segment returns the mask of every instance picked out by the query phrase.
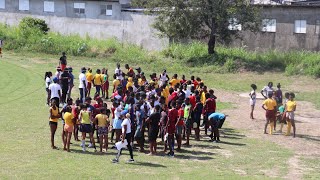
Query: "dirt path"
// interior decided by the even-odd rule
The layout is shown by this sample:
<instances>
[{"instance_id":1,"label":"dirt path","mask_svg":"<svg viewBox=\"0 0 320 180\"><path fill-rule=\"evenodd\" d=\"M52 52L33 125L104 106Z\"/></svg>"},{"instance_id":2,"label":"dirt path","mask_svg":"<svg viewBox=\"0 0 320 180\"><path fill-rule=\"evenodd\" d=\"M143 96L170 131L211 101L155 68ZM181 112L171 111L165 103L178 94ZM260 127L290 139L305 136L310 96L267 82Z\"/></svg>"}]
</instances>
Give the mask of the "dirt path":
<instances>
[{"instance_id":1,"label":"dirt path","mask_svg":"<svg viewBox=\"0 0 320 180\"><path fill-rule=\"evenodd\" d=\"M276 134L272 135L267 135L263 134L263 130L265 121L264 111L261 107L263 100L257 100L256 107L254 114L255 120L251 120L249 117L250 111L249 98L241 97L237 93L221 92L217 93L217 95L222 102L232 102L236 108L223 111L229 116L227 120L231 127L245 131L246 136L264 140L268 140L292 150L295 154L294 157L290 158L288 162L290 170L288 176L285 178L292 179L302 179L303 171L300 162L299 157L319 157L320 155L320 116L320 111L315 109L315 108L310 102L297 102L296 123L297 131L296 129L297 137L295 138L285 136L277 132L280 128L278 123ZM283 131L286 131L286 126L284 126Z\"/></svg>"}]
</instances>

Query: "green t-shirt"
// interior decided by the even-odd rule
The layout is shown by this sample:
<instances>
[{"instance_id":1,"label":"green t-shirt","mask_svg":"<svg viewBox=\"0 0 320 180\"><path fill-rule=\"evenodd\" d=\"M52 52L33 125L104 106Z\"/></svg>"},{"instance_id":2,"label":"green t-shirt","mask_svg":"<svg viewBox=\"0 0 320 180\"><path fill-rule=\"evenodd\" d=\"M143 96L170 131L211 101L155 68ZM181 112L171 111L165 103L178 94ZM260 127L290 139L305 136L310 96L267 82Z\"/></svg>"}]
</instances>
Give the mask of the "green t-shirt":
<instances>
[{"instance_id":1,"label":"green t-shirt","mask_svg":"<svg viewBox=\"0 0 320 180\"><path fill-rule=\"evenodd\" d=\"M184 118L188 118L189 117L189 113L191 108L191 105L185 105L184 110Z\"/></svg>"},{"instance_id":2,"label":"green t-shirt","mask_svg":"<svg viewBox=\"0 0 320 180\"><path fill-rule=\"evenodd\" d=\"M279 111L280 113L284 113L285 109L283 105L279 107Z\"/></svg>"}]
</instances>

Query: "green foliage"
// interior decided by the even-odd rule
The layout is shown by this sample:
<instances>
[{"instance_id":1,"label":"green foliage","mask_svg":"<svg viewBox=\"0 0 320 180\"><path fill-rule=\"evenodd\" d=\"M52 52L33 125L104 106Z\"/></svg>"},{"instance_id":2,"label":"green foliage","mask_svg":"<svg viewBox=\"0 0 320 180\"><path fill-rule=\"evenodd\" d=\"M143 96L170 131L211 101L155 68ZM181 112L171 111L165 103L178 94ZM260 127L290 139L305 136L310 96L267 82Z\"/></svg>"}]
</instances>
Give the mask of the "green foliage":
<instances>
[{"instance_id":1,"label":"green foliage","mask_svg":"<svg viewBox=\"0 0 320 180\"><path fill-rule=\"evenodd\" d=\"M49 30L48 26L44 20L30 17L24 17L19 24L19 26L20 32L23 37L27 38L31 36L38 35L40 36L44 34L47 34Z\"/></svg>"},{"instance_id":2,"label":"green foliage","mask_svg":"<svg viewBox=\"0 0 320 180\"><path fill-rule=\"evenodd\" d=\"M213 55L216 40L221 43L230 43L231 39L239 37L239 30L236 26L241 25L241 29L244 30L257 31L260 26L260 7L250 5L249 0L187 0L189 1L181 0L134 0L133 2L136 6L145 7L150 10L146 13L152 13L157 14L154 27L160 31L162 35L176 40L195 39L201 39L208 38L208 53Z\"/></svg>"},{"instance_id":3,"label":"green foliage","mask_svg":"<svg viewBox=\"0 0 320 180\"><path fill-rule=\"evenodd\" d=\"M186 66L193 67L193 71L206 72L227 73L244 72L242 71L262 72L271 71L286 72L287 75L306 75L316 77L320 77L320 54L305 51L295 52L280 52L276 51L260 52L250 52L242 48L229 48L222 46L217 46L215 54L211 55L207 53L207 45L202 42L196 41L187 44L175 43L172 44L160 52L149 52L136 45L128 44L124 44L115 39L100 40L88 37L82 38L78 35L71 35L65 36L58 33L49 32L40 36L35 33L31 34L26 38L20 34L19 28L6 26L0 23L0 38L4 40L4 49L19 51L27 51L38 52L57 55L64 51L69 55L91 57L104 57L115 62L130 62L130 64L139 64L143 63L152 64L158 66L164 66L166 62L170 62L172 68L179 69Z\"/></svg>"}]
</instances>

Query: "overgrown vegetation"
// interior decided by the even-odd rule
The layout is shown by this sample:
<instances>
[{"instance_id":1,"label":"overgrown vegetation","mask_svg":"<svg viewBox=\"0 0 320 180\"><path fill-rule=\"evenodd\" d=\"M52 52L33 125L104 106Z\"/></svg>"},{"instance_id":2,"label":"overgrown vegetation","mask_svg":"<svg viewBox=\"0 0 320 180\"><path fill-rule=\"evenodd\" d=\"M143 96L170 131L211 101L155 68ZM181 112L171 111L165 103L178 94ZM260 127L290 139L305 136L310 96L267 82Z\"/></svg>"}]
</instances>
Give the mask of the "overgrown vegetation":
<instances>
[{"instance_id":1,"label":"overgrown vegetation","mask_svg":"<svg viewBox=\"0 0 320 180\"><path fill-rule=\"evenodd\" d=\"M271 51L262 53L260 52L252 52L248 51L243 48L229 48L221 46L217 47L215 55L208 55L207 50L207 44L200 42L195 42L187 44L172 44L161 52L149 52L135 45L121 43L115 39L101 40L93 39L89 37L83 38L77 35L73 35L65 36L58 33L42 31L38 26L33 26L33 22L19 27L9 27L0 23L0 38L4 40L4 49L8 50L23 51L30 51L51 54L59 54L63 51L70 55L76 56L95 57L105 57L109 60L120 62L126 61L134 64L141 63L149 63L157 61L169 61L173 64L178 65L197 67L206 72L231 73L247 71L261 72L272 71L286 72L287 75L307 75L316 77L320 77L320 54L306 51L283 52ZM26 28L28 35L24 36Z\"/></svg>"}]
</instances>

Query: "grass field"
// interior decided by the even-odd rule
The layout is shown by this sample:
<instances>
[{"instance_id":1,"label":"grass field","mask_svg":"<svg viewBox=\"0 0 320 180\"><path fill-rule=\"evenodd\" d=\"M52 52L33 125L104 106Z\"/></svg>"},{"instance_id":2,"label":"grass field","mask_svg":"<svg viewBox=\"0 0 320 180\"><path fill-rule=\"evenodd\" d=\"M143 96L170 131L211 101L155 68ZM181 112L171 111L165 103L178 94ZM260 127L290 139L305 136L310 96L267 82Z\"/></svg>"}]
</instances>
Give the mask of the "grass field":
<instances>
[{"instance_id":1,"label":"grass field","mask_svg":"<svg viewBox=\"0 0 320 180\"><path fill-rule=\"evenodd\" d=\"M225 134L222 143L214 144L207 141L191 141L192 147L185 148L181 153L177 153L174 159L162 155L151 157L140 153L134 152L136 162L132 164L124 164L128 157L126 151L122 157L119 164L111 164L111 160L115 154L115 150L108 150L107 154L102 155L94 153L92 149L86 153L82 152L77 141L71 147L72 153L67 153L61 150L54 150L50 149L48 118L48 109L45 105L45 90L43 76L45 71L54 71L58 57L41 54L25 54L9 52L0 61L0 77L1 81L0 88L0 130L0 162L2 166L0 170L0 179L90 179L109 179L113 178L122 179L233 179L281 179L287 175L289 167L287 163L293 152L269 141L250 138L246 137L245 132L230 128L227 123L222 130ZM314 98L308 98L320 107L319 95L308 88L292 89L296 83L310 82L320 84L316 80L304 77L287 77L282 74L272 73L262 74L213 74L209 72L201 75L208 86L221 90L241 92L249 91L251 82L257 83L260 88L270 80L276 82L281 81L284 87L301 93L313 93ZM78 57L69 57L68 63L73 66L75 77L78 77L78 69L83 66L95 68L109 67L111 73L114 69L115 62L104 59L93 59ZM165 62L157 62L153 64L139 64L147 75L154 71L158 72L165 67L170 72L177 71L178 75L183 73L189 76L193 73L200 76L199 68L192 68L178 67L174 64L164 66ZM56 137L56 144L61 148L61 125L59 125ZM219 110L233 107L233 104L219 102ZM305 177L317 177L320 173L312 171L306 173ZM317 161L309 162L316 167ZM76 90L73 97L77 97Z\"/></svg>"}]
</instances>

